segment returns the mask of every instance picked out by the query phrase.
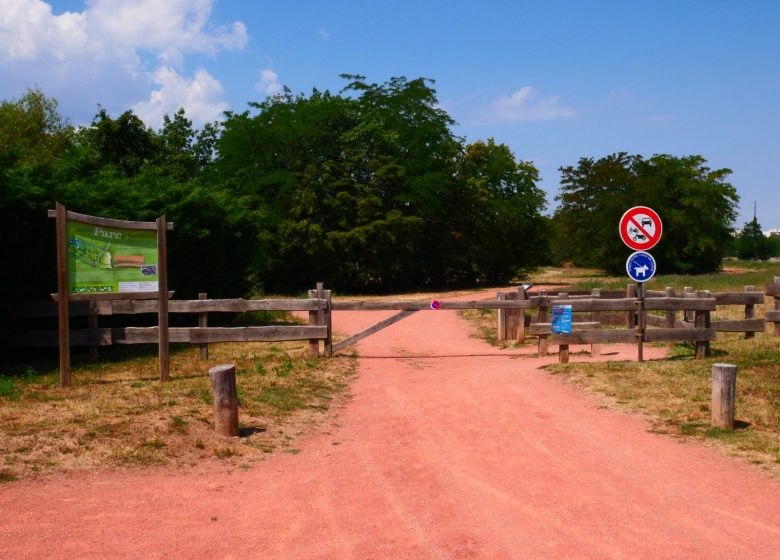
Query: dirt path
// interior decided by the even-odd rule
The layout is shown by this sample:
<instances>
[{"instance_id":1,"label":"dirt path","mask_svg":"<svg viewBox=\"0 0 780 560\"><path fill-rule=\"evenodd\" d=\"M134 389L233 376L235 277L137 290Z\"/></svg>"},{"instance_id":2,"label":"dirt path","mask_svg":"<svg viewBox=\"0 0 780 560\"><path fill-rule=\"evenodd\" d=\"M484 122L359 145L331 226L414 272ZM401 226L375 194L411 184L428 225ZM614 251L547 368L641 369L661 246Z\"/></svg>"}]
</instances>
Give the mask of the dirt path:
<instances>
[{"instance_id":1,"label":"dirt path","mask_svg":"<svg viewBox=\"0 0 780 560\"><path fill-rule=\"evenodd\" d=\"M647 432L648 424L636 417L605 410L536 368L554 360L511 356L469 336L469 326L452 312L421 312L360 343L361 361L351 400L339 414L338 423L298 443L301 454L278 454L244 472L211 465L189 470L97 474L9 484L0 487L0 549L2 558L186 558L190 559L301 558L628 558L770 559L780 557L780 484L754 469L695 444L683 444ZM390 313L336 313L336 327L350 333Z\"/></svg>"}]
</instances>

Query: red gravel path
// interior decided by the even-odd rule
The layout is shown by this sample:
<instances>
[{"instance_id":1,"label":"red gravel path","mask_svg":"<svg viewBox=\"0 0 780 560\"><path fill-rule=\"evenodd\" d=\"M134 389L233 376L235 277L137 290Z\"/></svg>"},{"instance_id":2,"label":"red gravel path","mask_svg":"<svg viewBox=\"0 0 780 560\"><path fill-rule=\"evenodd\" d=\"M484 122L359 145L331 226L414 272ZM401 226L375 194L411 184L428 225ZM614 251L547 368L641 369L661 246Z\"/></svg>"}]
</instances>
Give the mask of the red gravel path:
<instances>
[{"instance_id":1,"label":"red gravel path","mask_svg":"<svg viewBox=\"0 0 780 560\"><path fill-rule=\"evenodd\" d=\"M469 337L469 326L450 311L421 312L360 343L359 375L353 386L354 397L339 414L338 423L297 443L300 455L278 454L246 471L226 472L223 466L209 465L192 470L103 473L8 484L0 487L0 558L185 558L189 559L308 558L594 558L638 559L642 558L763 559L780 558L780 485L755 469L700 446L650 434L644 420L604 409L536 368L555 359L517 357ZM391 313L337 312L336 327L350 333ZM635 358L635 348L622 348L623 357Z\"/></svg>"}]
</instances>

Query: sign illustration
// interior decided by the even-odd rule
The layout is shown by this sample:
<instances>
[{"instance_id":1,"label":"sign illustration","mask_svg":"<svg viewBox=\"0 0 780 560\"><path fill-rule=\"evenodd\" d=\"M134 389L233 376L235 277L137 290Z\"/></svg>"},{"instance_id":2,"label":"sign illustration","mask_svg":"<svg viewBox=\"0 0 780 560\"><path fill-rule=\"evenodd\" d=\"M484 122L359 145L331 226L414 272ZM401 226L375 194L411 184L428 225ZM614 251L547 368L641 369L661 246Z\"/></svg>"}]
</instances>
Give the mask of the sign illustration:
<instances>
[{"instance_id":1,"label":"sign illustration","mask_svg":"<svg viewBox=\"0 0 780 560\"><path fill-rule=\"evenodd\" d=\"M661 237L663 229L662 223L658 214L653 210L647 207L641 206L637 206L630 209L624 213L620 221L619 230L621 238L628 247L637 251L648 250L655 246L659 241Z\"/></svg>"},{"instance_id":2,"label":"sign illustration","mask_svg":"<svg viewBox=\"0 0 780 560\"><path fill-rule=\"evenodd\" d=\"M642 251L638 251L631 254L626 261L626 270L629 277L636 282L647 282L656 274L656 263L654 258L648 253Z\"/></svg>"},{"instance_id":3,"label":"sign illustration","mask_svg":"<svg viewBox=\"0 0 780 560\"><path fill-rule=\"evenodd\" d=\"M158 283L157 231L151 230L127 229L89 224L69 219L66 223L68 272L68 292L76 294L137 292L157 292Z\"/></svg>"}]
</instances>

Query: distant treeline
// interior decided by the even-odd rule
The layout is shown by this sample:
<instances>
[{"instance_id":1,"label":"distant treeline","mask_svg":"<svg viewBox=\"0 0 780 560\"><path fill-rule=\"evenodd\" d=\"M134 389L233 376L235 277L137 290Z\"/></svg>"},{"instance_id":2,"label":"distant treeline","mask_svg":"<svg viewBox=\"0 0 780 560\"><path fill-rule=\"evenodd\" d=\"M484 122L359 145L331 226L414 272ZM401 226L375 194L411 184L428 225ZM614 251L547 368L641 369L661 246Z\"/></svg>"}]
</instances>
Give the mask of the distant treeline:
<instances>
[{"instance_id":1,"label":"distant treeline","mask_svg":"<svg viewBox=\"0 0 780 560\"><path fill-rule=\"evenodd\" d=\"M58 200L75 212L120 219L151 221L163 213L176 227L169 237L169 285L183 298L206 290L211 297L298 292L320 281L341 292L378 292L498 284L519 277L537 265L567 261L619 273L628 253L617 237L617 221L627 208L638 203L656 208L665 220L665 236L654 254L664 272L709 272L717 269L729 246L738 197L725 169L709 170L701 156L641 156L619 153L599 159L585 158L562 171L559 207L551 218L542 215L547 205L534 164L519 160L506 145L490 140L468 143L453 133L454 120L439 106L430 80L395 78L383 84L368 83L362 76L345 76L348 85L338 94L314 90L310 95L281 94L250 105L246 113L227 112L223 121L195 129L183 111L165 117L162 128L155 132L129 111L114 118L101 108L89 126L73 127L58 111L56 102L37 89L0 104L0 211L5 220L0 253L4 267L0 287L4 300L42 299L55 290L54 224L45 214Z\"/></svg>"}]
</instances>

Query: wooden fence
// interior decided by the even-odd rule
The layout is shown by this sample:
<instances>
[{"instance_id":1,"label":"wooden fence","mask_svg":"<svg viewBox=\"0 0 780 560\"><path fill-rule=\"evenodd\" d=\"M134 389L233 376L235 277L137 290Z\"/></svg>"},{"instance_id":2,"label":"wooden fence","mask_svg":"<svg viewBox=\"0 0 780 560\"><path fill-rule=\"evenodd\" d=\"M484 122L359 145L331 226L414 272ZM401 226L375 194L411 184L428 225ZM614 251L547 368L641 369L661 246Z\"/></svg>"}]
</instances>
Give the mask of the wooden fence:
<instances>
[{"instance_id":1,"label":"wooden fence","mask_svg":"<svg viewBox=\"0 0 780 560\"><path fill-rule=\"evenodd\" d=\"M716 340L718 332L741 332L749 339L766 330L766 323L774 323L773 333L780 337L780 277L775 277L773 284L768 284L762 292L755 291L755 286L746 286L743 292L720 292L696 291L687 287L678 295L673 287L662 291L648 291L644 298L637 298L636 285L629 285L625 292L594 290L549 294L542 292L529 296L522 287L515 292L498 292L497 300L526 300L536 312L529 315L524 311L502 310L498 312L497 339L524 341L527 335L538 337L538 351L541 356L548 353L548 344L558 345L561 362L568 362L568 347L572 344L591 344L591 353L598 354L602 343L637 343L641 360L643 342L671 342L689 341L694 343L696 359L700 359L709 354L709 343ZM550 310L553 305L571 305L573 314L572 334L552 334L552 325L549 319ZM722 306L739 306L744 308L744 319L712 320L712 313ZM774 309L766 308L763 319L756 317L756 306L765 305L767 296L773 298Z\"/></svg>"},{"instance_id":2,"label":"wooden fence","mask_svg":"<svg viewBox=\"0 0 780 560\"><path fill-rule=\"evenodd\" d=\"M188 327L169 327L170 342L197 344L205 351L205 344L221 342L278 341L299 340L325 340L329 338L329 327L323 324L222 327L208 327L208 313L238 313L256 311L307 311L314 314L321 313L329 303L325 300L317 298L303 299L270 299L258 300L236 299L206 299L203 293L198 300L169 300L169 314L197 314L198 326ZM72 302L70 308L71 317L87 317L87 328L71 329L71 345L91 347L91 356L98 347L119 344L157 344L159 327L125 327L101 328L98 321L102 317L123 315L156 314L158 310L158 300L101 300ZM57 330L26 330L10 338L9 345L20 347L55 347L59 344ZM58 311L55 302L34 302L25 304L18 309L16 316L23 319L57 317ZM206 358L208 352L202 352Z\"/></svg>"},{"instance_id":3,"label":"wooden fence","mask_svg":"<svg viewBox=\"0 0 780 560\"><path fill-rule=\"evenodd\" d=\"M538 354L547 355L549 343L558 346L561 361L567 361L569 344L590 344L592 353L599 354L601 344L620 343L638 343L640 360L643 342L691 341L696 345L696 358L703 358L719 332L743 332L747 338L765 330L766 323L774 323L773 333L780 337L780 277L760 292L748 285L743 292L706 292L685 288L679 295L672 287L662 291L648 291L644 298L637 298L636 286L630 284L625 292L600 290L529 294L523 288L510 292L500 292L495 300L437 302L436 309L498 309L498 339L524 341L527 336L538 337ZM207 299L204 293L196 300L169 300L169 314L196 314L199 326L169 328L171 342L198 344L203 356L207 357L207 344L221 342L308 340L310 356L330 355L416 312L431 309L431 301L332 301L331 292L318 283L316 290L309 290L309 299ZM87 317L87 328L71 329L71 345L90 347L90 357L96 356L98 347L116 344L155 344L158 340L158 327L99 327L100 317L158 313L158 300L101 300L97 301L73 301L70 306L70 316ZM251 311L289 311L308 312L308 325L208 327L208 313L238 313ZM397 310L396 314L362 331L334 344L332 338L332 312L341 310ZM24 330L9 339L10 346L46 347L57 347L58 341L57 330ZM574 331L570 334L552 334L550 312L553 305L572 305ZM20 319L57 318L58 308L54 302L36 302L23 305L16 314ZM744 319L712 320L711 316L718 306L744 306ZM765 305L764 319L756 318L756 306ZM765 297L774 298L773 306L765 304Z\"/></svg>"}]
</instances>

